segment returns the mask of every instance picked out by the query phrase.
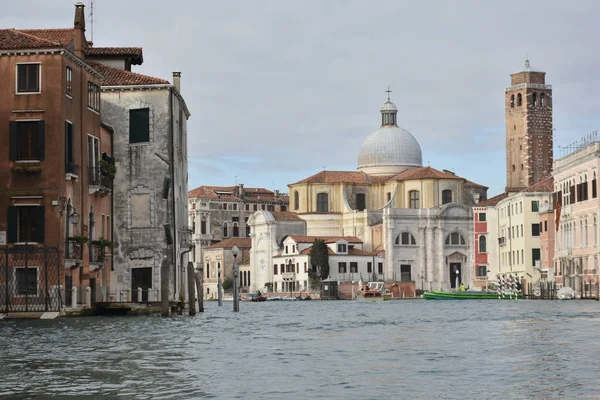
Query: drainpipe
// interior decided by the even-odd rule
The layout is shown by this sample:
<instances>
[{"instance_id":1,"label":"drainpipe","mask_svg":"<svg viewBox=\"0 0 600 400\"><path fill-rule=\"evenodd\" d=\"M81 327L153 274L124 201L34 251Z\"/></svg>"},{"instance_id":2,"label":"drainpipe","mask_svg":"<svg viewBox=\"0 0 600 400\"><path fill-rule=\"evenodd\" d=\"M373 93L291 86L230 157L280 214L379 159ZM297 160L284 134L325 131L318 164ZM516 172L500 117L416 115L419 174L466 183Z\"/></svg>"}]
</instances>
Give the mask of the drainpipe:
<instances>
[{"instance_id":1,"label":"drainpipe","mask_svg":"<svg viewBox=\"0 0 600 400\"><path fill-rule=\"evenodd\" d=\"M185 271L186 266L184 266L183 259L183 258L185 254L190 252L191 248L189 249L181 252L180 255L181 278L180 285L180 293L185 295L185 290L184 279L183 279Z\"/></svg>"}]
</instances>

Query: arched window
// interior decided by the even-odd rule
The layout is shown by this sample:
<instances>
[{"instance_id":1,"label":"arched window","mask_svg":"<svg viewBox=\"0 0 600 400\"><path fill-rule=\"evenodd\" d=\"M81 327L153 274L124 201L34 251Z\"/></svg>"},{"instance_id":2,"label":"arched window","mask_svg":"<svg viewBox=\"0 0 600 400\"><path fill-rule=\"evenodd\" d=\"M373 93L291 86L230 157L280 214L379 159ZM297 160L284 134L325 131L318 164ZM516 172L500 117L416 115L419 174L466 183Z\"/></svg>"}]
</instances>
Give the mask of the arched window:
<instances>
[{"instance_id":1,"label":"arched window","mask_svg":"<svg viewBox=\"0 0 600 400\"><path fill-rule=\"evenodd\" d=\"M410 208L415 209L421 208L420 207L419 196L419 192L415 190L413 190L409 192Z\"/></svg>"},{"instance_id":2,"label":"arched window","mask_svg":"<svg viewBox=\"0 0 600 400\"><path fill-rule=\"evenodd\" d=\"M486 253L487 251L487 240L485 236L480 236L479 239L479 252L482 253Z\"/></svg>"},{"instance_id":3,"label":"arched window","mask_svg":"<svg viewBox=\"0 0 600 400\"><path fill-rule=\"evenodd\" d=\"M328 194L326 193L321 193L317 194L317 212L328 212Z\"/></svg>"},{"instance_id":4,"label":"arched window","mask_svg":"<svg viewBox=\"0 0 600 400\"><path fill-rule=\"evenodd\" d=\"M362 193L360 193L356 195L356 208L357 210L362 211L366 209L366 195Z\"/></svg>"},{"instance_id":5,"label":"arched window","mask_svg":"<svg viewBox=\"0 0 600 400\"><path fill-rule=\"evenodd\" d=\"M537 93L534 92L532 95L532 106L535 107L537 106Z\"/></svg>"},{"instance_id":6,"label":"arched window","mask_svg":"<svg viewBox=\"0 0 600 400\"><path fill-rule=\"evenodd\" d=\"M234 224L233 229L233 237L239 237L239 226L236 224Z\"/></svg>"},{"instance_id":7,"label":"arched window","mask_svg":"<svg viewBox=\"0 0 600 400\"><path fill-rule=\"evenodd\" d=\"M397 245L416 245L416 242L414 237L411 233L407 232L404 232L397 236L395 243Z\"/></svg>"},{"instance_id":8,"label":"arched window","mask_svg":"<svg viewBox=\"0 0 600 400\"><path fill-rule=\"evenodd\" d=\"M299 195L298 191L294 191L294 210L298 210L299 208Z\"/></svg>"},{"instance_id":9,"label":"arched window","mask_svg":"<svg viewBox=\"0 0 600 400\"><path fill-rule=\"evenodd\" d=\"M202 217L201 220L201 234L206 234L206 225L207 223L206 218Z\"/></svg>"},{"instance_id":10,"label":"arched window","mask_svg":"<svg viewBox=\"0 0 600 400\"><path fill-rule=\"evenodd\" d=\"M522 95L519 93L517 96L517 105L518 107L522 106Z\"/></svg>"},{"instance_id":11,"label":"arched window","mask_svg":"<svg viewBox=\"0 0 600 400\"><path fill-rule=\"evenodd\" d=\"M210 277L210 265L208 262L206 265L206 278L209 279Z\"/></svg>"},{"instance_id":12,"label":"arched window","mask_svg":"<svg viewBox=\"0 0 600 400\"><path fill-rule=\"evenodd\" d=\"M512 168L513 173L515 170L515 166L513 163Z\"/></svg>"},{"instance_id":13,"label":"arched window","mask_svg":"<svg viewBox=\"0 0 600 400\"><path fill-rule=\"evenodd\" d=\"M457 232L455 232L447 236L445 243L447 245L451 245L456 246L461 245L465 245L465 241L462 235L461 235Z\"/></svg>"},{"instance_id":14,"label":"arched window","mask_svg":"<svg viewBox=\"0 0 600 400\"><path fill-rule=\"evenodd\" d=\"M521 170L525 169L524 168L524 166L522 163L521 165Z\"/></svg>"},{"instance_id":15,"label":"arched window","mask_svg":"<svg viewBox=\"0 0 600 400\"><path fill-rule=\"evenodd\" d=\"M452 202L452 191L448 189L442 191L442 204L447 204Z\"/></svg>"},{"instance_id":16,"label":"arched window","mask_svg":"<svg viewBox=\"0 0 600 400\"><path fill-rule=\"evenodd\" d=\"M540 106L543 107L545 106L545 95L546 94L542 93L540 95Z\"/></svg>"},{"instance_id":17,"label":"arched window","mask_svg":"<svg viewBox=\"0 0 600 400\"><path fill-rule=\"evenodd\" d=\"M223 227L223 237L227 237L228 235L228 229L227 224L224 224Z\"/></svg>"},{"instance_id":18,"label":"arched window","mask_svg":"<svg viewBox=\"0 0 600 400\"><path fill-rule=\"evenodd\" d=\"M510 106L511 108L515 106L515 98L514 93L512 96L511 94L510 102Z\"/></svg>"}]
</instances>

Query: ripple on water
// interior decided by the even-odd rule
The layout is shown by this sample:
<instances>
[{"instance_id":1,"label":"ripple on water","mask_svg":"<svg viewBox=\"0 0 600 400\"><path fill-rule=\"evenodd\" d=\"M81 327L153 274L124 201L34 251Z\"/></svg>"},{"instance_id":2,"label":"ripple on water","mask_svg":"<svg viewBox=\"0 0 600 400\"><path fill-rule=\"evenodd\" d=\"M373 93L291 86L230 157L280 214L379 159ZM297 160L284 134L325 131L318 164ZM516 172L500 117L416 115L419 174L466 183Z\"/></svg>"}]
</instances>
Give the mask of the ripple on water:
<instances>
[{"instance_id":1,"label":"ripple on water","mask_svg":"<svg viewBox=\"0 0 600 400\"><path fill-rule=\"evenodd\" d=\"M196 317L80 318L45 321L0 321L0 395L12 398L61 397L114 397L138 399L228 398L294 399L299 398L392 398L443 399L482 398L594 398L600 390L596 371L600 370L600 346L596 345L600 320L600 304L595 302L433 302L417 301L376 304L352 302L312 302L241 303L241 313L233 314L229 303L220 308L211 302L206 307L206 312Z\"/></svg>"}]
</instances>

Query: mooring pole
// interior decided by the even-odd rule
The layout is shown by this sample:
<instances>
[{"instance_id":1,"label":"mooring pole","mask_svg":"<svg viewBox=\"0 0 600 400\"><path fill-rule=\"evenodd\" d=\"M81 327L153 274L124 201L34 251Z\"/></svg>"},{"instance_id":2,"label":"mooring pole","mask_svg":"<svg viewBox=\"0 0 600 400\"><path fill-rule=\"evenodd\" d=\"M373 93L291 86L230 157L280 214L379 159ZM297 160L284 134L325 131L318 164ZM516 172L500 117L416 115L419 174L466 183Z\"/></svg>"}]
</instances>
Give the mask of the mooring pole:
<instances>
[{"instance_id":1,"label":"mooring pole","mask_svg":"<svg viewBox=\"0 0 600 400\"><path fill-rule=\"evenodd\" d=\"M196 316L195 301L195 279L194 266L192 261L188 261L187 266L188 294L188 298L189 316Z\"/></svg>"},{"instance_id":2,"label":"mooring pole","mask_svg":"<svg viewBox=\"0 0 600 400\"><path fill-rule=\"evenodd\" d=\"M161 316L165 317L169 316L169 261L166 255L161 264Z\"/></svg>"}]
</instances>

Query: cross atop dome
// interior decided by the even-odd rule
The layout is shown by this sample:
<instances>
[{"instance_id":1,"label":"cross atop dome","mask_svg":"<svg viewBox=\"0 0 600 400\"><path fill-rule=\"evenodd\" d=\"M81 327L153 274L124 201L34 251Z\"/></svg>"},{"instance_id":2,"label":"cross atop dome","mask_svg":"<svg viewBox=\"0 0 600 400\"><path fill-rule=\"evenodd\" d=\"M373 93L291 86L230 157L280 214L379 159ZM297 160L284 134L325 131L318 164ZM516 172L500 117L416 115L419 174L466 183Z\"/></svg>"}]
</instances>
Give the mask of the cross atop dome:
<instances>
[{"instance_id":1,"label":"cross atop dome","mask_svg":"<svg viewBox=\"0 0 600 400\"><path fill-rule=\"evenodd\" d=\"M389 86L385 92L387 93L387 100L384 104L381 109L382 119L382 127L387 126L397 126L397 109L394 103L390 99L390 94L392 91Z\"/></svg>"},{"instance_id":2,"label":"cross atop dome","mask_svg":"<svg viewBox=\"0 0 600 400\"><path fill-rule=\"evenodd\" d=\"M385 91L387 94L387 100L390 101L390 93L392 93L392 89L391 91L389 86L388 86L386 91Z\"/></svg>"}]
</instances>

